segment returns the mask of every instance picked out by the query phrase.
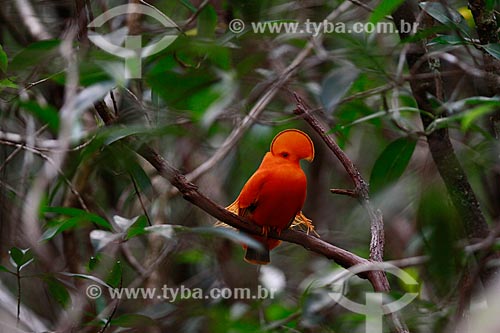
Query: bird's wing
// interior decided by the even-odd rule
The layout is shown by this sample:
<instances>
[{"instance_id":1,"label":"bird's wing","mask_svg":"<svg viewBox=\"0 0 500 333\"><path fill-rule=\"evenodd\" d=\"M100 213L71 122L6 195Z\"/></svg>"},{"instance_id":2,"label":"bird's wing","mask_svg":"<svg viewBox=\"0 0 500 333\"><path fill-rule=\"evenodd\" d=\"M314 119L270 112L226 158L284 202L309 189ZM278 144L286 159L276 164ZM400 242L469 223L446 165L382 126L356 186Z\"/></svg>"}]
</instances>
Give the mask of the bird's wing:
<instances>
[{"instance_id":1,"label":"bird's wing","mask_svg":"<svg viewBox=\"0 0 500 333\"><path fill-rule=\"evenodd\" d=\"M254 211L258 204L259 200L260 193L262 189L268 178L269 173L264 169L258 169L251 177L244 186L237 200L238 202L238 209L239 207L238 215L248 217Z\"/></svg>"},{"instance_id":2,"label":"bird's wing","mask_svg":"<svg viewBox=\"0 0 500 333\"><path fill-rule=\"evenodd\" d=\"M230 205L226 207L227 210L237 215L246 217L248 218L257 206L260 191L266 180L268 172L259 169L253 174L244 186L240 194L236 200ZM218 220L215 224L216 227L226 227L233 228Z\"/></svg>"}]
</instances>

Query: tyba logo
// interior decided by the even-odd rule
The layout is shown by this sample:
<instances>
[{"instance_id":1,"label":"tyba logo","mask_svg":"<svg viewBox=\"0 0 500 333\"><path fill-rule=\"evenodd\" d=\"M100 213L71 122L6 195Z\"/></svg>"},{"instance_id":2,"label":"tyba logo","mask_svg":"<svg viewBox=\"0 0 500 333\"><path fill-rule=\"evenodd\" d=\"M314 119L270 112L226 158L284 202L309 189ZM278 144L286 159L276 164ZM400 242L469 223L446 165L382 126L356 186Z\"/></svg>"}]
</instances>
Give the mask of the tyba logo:
<instances>
[{"instance_id":1,"label":"tyba logo","mask_svg":"<svg viewBox=\"0 0 500 333\"><path fill-rule=\"evenodd\" d=\"M100 27L109 20L117 16L129 14L142 14L152 17L158 21L166 28L175 29L176 34L169 34L165 35L158 41L142 48L142 36L138 35L131 36L127 35L125 38L124 47L112 43L110 39L93 31L89 31L88 36L93 43L100 48L109 53L125 59L125 79L141 78L142 72L142 58L146 58L159 52L168 47L178 36L178 26L168 17L153 7L141 4L129 4L115 7L103 13L89 23L87 27L92 29Z\"/></svg>"}]
</instances>

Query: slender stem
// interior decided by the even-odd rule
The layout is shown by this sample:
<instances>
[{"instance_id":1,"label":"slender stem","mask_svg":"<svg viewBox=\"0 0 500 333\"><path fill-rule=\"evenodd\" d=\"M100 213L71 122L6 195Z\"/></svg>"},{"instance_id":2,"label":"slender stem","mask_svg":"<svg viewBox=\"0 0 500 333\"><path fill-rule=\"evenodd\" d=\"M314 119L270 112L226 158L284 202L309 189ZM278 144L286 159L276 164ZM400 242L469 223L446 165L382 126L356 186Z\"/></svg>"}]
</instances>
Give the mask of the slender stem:
<instances>
[{"instance_id":1,"label":"slender stem","mask_svg":"<svg viewBox=\"0 0 500 333\"><path fill-rule=\"evenodd\" d=\"M21 282L20 269L19 265L16 269L16 274L18 291L17 298L17 314L16 327L20 326L19 325L20 319L20 315L21 297Z\"/></svg>"}]
</instances>

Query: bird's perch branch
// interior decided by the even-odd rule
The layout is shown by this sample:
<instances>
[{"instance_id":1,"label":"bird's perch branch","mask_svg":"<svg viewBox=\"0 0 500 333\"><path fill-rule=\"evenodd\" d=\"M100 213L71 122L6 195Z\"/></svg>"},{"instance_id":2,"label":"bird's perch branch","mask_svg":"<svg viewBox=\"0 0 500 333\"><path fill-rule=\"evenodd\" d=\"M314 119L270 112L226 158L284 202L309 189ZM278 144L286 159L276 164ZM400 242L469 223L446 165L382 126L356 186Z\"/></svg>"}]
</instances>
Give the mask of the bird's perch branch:
<instances>
[{"instance_id":1,"label":"bird's perch branch","mask_svg":"<svg viewBox=\"0 0 500 333\"><path fill-rule=\"evenodd\" d=\"M223 207L215 203L199 191L196 185L188 181L184 175L182 174L159 154L149 146L145 145L137 152L154 167L162 177L168 180L172 185L178 189L185 199L215 218L231 226L248 233L253 234L262 234L262 228L250 222L243 218L228 211ZM370 261L303 232L288 229L283 231L279 234L271 230L268 234L269 237L278 239L300 245L309 250L322 255L334 261L343 267L348 268L360 264L369 264ZM381 292L390 290L385 276L381 276L380 272L372 271L359 275L368 279L376 291ZM113 123L114 119L110 111L104 103L96 103L95 107L97 112L103 121L108 125Z\"/></svg>"},{"instance_id":2,"label":"bird's perch branch","mask_svg":"<svg viewBox=\"0 0 500 333\"><path fill-rule=\"evenodd\" d=\"M148 146L143 146L138 153L149 162L159 173L163 177L179 190L185 199L206 212L215 218L231 226L248 233L255 234L262 234L261 227L248 221L244 218L228 211L223 207L215 203L199 191L196 185L190 182L175 168L171 165L161 156ZM268 236L272 238L278 239L300 245L309 250L322 255L334 261L343 267L348 268L358 264L369 264L370 261L303 232L288 229L283 231L279 234L274 231L269 231ZM381 279L377 272L368 272L365 277L370 281L376 291L387 291L386 280Z\"/></svg>"},{"instance_id":3,"label":"bird's perch branch","mask_svg":"<svg viewBox=\"0 0 500 333\"><path fill-rule=\"evenodd\" d=\"M296 101L296 108L294 113L300 116L316 131L342 164L352 180L354 184L354 191L343 191L335 190L335 193L347 194L356 197L367 212L370 220L371 227L370 260L383 261L384 245L384 228L382 215L380 211L374 209L369 200L369 185L363 178L357 168L351 160L326 131L325 127L311 112L300 96L294 94Z\"/></svg>"}]
</instances>

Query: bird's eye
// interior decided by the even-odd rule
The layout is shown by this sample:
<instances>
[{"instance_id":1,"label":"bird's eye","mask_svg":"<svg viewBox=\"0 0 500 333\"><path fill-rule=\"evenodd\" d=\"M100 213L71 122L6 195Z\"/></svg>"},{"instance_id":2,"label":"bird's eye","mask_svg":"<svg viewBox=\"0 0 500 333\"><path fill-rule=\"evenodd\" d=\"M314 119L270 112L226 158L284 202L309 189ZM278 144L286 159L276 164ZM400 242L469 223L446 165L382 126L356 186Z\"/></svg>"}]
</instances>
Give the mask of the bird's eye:
<instances>
[{"instance_id":1,"label":"bird's eye","mask_svg":"<svg viewBox=\"0 0 500 333\"><path fill-rule=\"evenodd\" d=\"M281 155L282 157L287 158L289 155L290 154L286 152L282 152Z\"/></svg>"}]
</instances>

